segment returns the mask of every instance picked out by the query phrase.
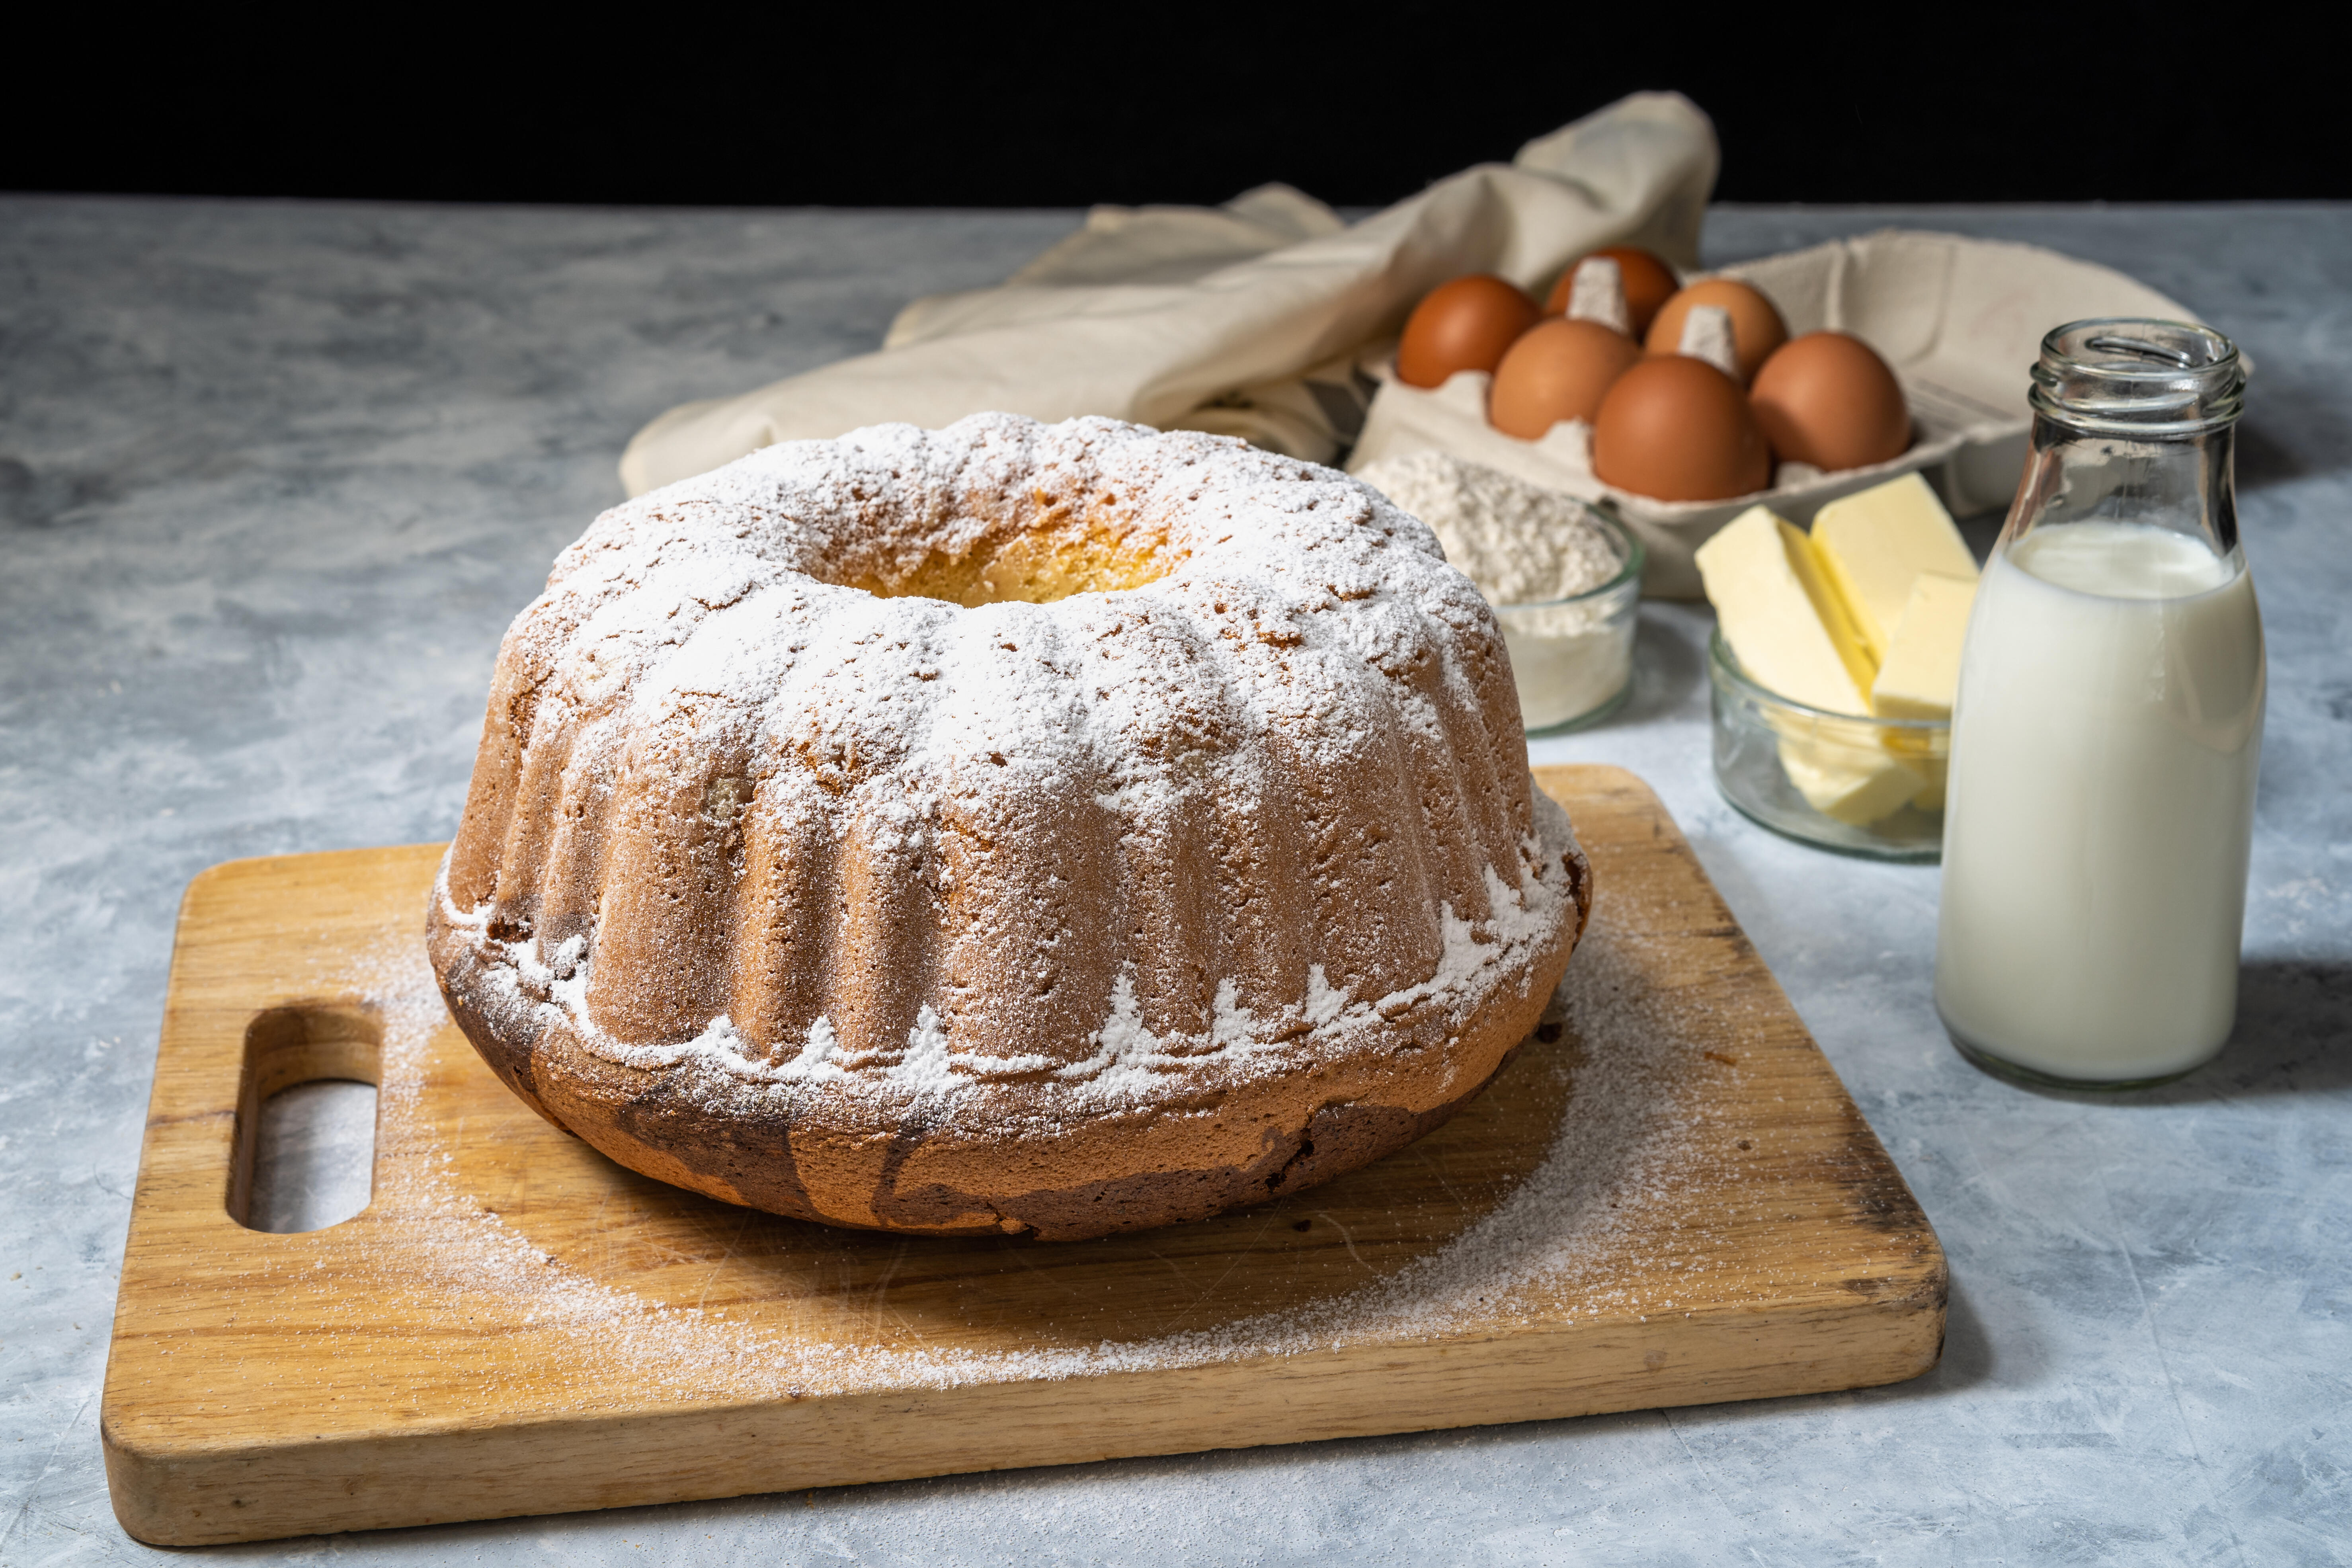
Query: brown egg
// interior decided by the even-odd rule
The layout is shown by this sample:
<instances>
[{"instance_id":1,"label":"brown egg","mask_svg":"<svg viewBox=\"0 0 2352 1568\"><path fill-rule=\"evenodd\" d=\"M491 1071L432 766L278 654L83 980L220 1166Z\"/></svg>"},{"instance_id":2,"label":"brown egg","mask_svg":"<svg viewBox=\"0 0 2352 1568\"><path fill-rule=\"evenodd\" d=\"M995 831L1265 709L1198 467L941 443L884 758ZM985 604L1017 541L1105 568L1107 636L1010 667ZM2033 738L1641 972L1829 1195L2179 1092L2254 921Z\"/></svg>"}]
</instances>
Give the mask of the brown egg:
<instances>
[{"instance_id":1,"label":"brown egg","mask_svg":"<svg viewBox=\"0 0 2352 1568\"><path fill-rule=\"evenodd\" d=\"M1607 484L1627 491L1666 500L1712 500L1764 489L1770 479L1771 454L1742 389L1733 379L1699 358L1657 353L1627 369L1603 397L1593 425L1593 472Z\"/></svg>"},{"instance_id":2,"label":"brown egg","mask_svg":"<svg viewBox=\"0 0 2352 1568\"><path fill-rule=\"evenodd\" d=\"M1901 387L1890 368L1864 342L1845 333L1823 330L1794 338L1773 353L1757 373L1750 392L1755 416L1779 458L1806 463L1825 470L1847 469L1885 461L1901 455L1910 446L1911 422Z\"/></svg>"},{"instance_id":3,"label":"brown egg","mask_svg":"<svg viewBox=\"0 0 2352 1568\"><path fill-rule=\"evenodd\" d=\"M1761 364L1789 338L1785 323L1771 301L1751 286L1731 279L1716 278L1691 284L1674 295L1659 310L1645 335L1645 345L1652 353L1669 354L1678 352L1685 318L1694 305L1714 305L1726 310L1730 319L1742 382L1752 380Z\"/></svg>"},{"instance_id":4,"label":"brown egg","mask_svg":"<svg viewBox=\"0 0 2352 1568\"><path fill-rule=\"evenodd\" d=\"M1677 289L1676 277L1668 265L1650 252L1636 247L1620 247L1598 250L1590 254L1615 260L1619 265L1633 336L1642 339L1660 309ZM1571 263L1554 287L1544 309L1547 315L1563 315L1569 307L1577 263Z\"/></svg>"},{"instance_id":5,"label":"brown egg","mask_svg":"<svg viewBox=\"0 0 2352 1568\"><path fill-rule=\"evenodd\" d=\"M1454 279L1425 295L1408 320L1398 351L1397 374L1406 384L1430 389L1440 385L1454 373L1467 368L1493 372L1512 342L1539 319L1540 312L1530 296L1501 278L1481 274Z\"/></svg>"},{"instance_id":6,"label":"brown egg","mask_svg":"<svg viewBox=\"0 0 2352 1568\"><path fill-rule=\"evenodd\" d=\"M1609 386L1643 353L1632 339L1594 321L1550 319L1528 330L1508 350L1496 372L1488 404L1489 421L1496 429L1526 440L1538 440L1559 420L1592 420Z\"/></svg>"}]
</instances>

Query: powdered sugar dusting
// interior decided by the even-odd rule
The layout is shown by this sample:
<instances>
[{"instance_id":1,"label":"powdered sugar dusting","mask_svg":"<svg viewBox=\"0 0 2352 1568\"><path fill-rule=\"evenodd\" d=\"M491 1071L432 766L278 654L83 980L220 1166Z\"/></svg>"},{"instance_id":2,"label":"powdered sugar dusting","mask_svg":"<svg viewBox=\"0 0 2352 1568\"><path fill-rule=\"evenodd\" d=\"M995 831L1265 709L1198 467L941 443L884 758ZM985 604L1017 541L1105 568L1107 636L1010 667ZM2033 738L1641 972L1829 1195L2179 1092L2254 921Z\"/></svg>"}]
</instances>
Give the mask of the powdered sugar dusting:
<instances>
[{"instance_id":1,"label":"powdered sugar dusting","mask_svg":"<svg viewBox=\"0 0 2352 1568\"><path fill-rule=\"evenodd\" d=\"M979 415L940 432L894 425L767 450L607 512L559 559L546 592L509 631L467 818L436 894L442 969L514 1047L553 1035L609 1063L674 1071L667 1089L713 1111L815 1122L878 1111L932 1132L997 1139L1013 1117L1046 1134L1158 1098L1284 1076L1413 1039L1445 1078L1447 1041L1494 996L1528 995L1576 921L1566 817L1530 789L1500 627L1425 527L1350 478L1196 433ZM1095 552L1128 586L1037 602L994 598L997 572L1058 552Z\"/></svg>"},{"instance_id":2,"label":"powdered sugar dusting","mask_svg":"<svg viewBox=\"0 0 2352 1568\"><path fill-rule=\"evenodd\" d=\"M695 1037L677 1044L630 1046L598 1026L585 1005L592 973L577 936L562 945L556 965L541 963L535 940L478 939L506 956L509 969L490 972L509 988L506 1005L564 1023L594 1053L628 1067L651 1069L699 1059L740 1082L788 1085L829 1081L847 1090L902 1103L910 1097L953 1096L989 1080L1050 1071L1067 1111L1077 1114L1130 1107L1162 1085L1165 1074L1181 1068L1195 1081L1241 1082L1345 1055L1409 1006L1431 1003L1459 1017L1533 959L1571 913L1570 892L1559 868L1575 846L1563 811L1540 795L1535 807L1543 833L1525 846L1514 886L1489 866L1483 872L1488 919L1477 922L1439 905L1443 946L1429 977L1378 997L1360 1000L1330 985L1319 965L1310 967L1307 996L1295 1010L1305 1027L1272 1030L1240 1002L1238 985L1230 976L1217 985L1208 1028L1201 1037L1157 1036L1143 1023L1129 963L1114 982L1108 1014L1089 1039L1091 1055L1064 1066L1040 1055L951 1054L944 1020L928 1003L920 1008L903 1053L873 1076L856 1072L874 1063L863 1056L844 1056L831 1020L819 1015L799 1053L787 1060L762 1060L728 1016L719 1015ZM446 868L434 893L450 924L483 925L481 912L460 910L448 897Z\"/></svg>"}]
</instances>

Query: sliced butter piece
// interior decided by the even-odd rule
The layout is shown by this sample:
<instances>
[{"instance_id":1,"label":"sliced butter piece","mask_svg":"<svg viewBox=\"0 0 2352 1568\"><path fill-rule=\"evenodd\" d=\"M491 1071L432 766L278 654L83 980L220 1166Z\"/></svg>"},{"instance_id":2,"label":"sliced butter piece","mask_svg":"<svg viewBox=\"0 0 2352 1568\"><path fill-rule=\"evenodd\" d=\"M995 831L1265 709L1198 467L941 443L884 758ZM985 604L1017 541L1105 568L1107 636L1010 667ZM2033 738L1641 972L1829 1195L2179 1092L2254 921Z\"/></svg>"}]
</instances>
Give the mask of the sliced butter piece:
<instances>
[{"instance_id":1,"label":"sliced butter piece","mask_svg":"<svg viewBox=\"0 0 2352 1568\"><path fill-rule=\"evenodd\" d=\"M1890 732L1885 739L1886 747L1923 778L1922 787L1914 795L1911 804L1922 811L1944 810L1949 763L1936 742L1946 737L1904 732Z\"/></svg>"},{"instance_id":2,"label":"sliced butter piece","mask_svg":"<svg viewBox=\"0 0 2352 1568\"><path fill-rule=\"evenodd\" d=\"M1956 689L1963 640L1977 584L1974 580L1925 572L1915 580L1907 603L1894 626L1890 644L1870 689L1873 711L1883 718L1949 721Z\"/></svg>"},{"instance_id":3,"label":"sliced butter piece","mask_svg":"<svg viewBox=\"0 0 2352 1568\"><path fill-rule=\"evenodd\" d=\"M1876 676L1876 657L1866 642L1845 598L1828 575L1823 560L1805 533L1786 521L1781 522L1784 545L1810 601L1858 690L1867 694Z\"/></svg>"},{"instance_id":4,"label":"sliced butter piece","mask_svg":"<svg viewBox=\"0 0 2352 1568\"><path fill-rule=\"evenodd\" d=\"M1851 826L1866 826L1899 810L1930 786L1927 776L1876 747L1864 749L1785 735L1779 743L1780 759L1790 781L1814 809L1824 816Z\"/></svg>"},{"instance_id":5,"label":"sliced butter piece","mask_svg":"<svg viewBox=\"0 0 2352 1568\"><path fill-rule=\"evenodd\" d=\"M1750 678L1770 691L1812 707L1846 714L1865 714L1870 671L1853 668L1860 650L1843 615L1824 617L1822 605L1838 607L1802 533L1763 506L1754 506L1739 515L1697 549L1695 559L1726 640ZM1849 644L1842 648L1832 625L1844 621Z\"/></svg>"},{"instance_id":6,"label":"sliced butter piece","mask_svg":"<svg viewBox=\"0 0 2352 1568\"><path fill-rule=\"evenodd\" d=\"M1977 584L1974 581L1925 573L1916 580L1910 600L1896 623L1887 658L1872 689L1874 710L1884 717L1949 721L1967 625ZM1927 736L1900 732L1888 741L1925 779L1911 803L1921 811L1940 811L1945 805L1948 764L1942 757L1927 754Z\"/></svg>"},{"instance_id":7,"label":"sliced butter piece","mask_svg":"<svg viewBox=\"0 0 2352 1568\"><path fill-rule=\"evenodd\" d=\"M1828 577L1852 610L1856 627L1874 664L1885 662L1895 627L1907 604L1914 580L1925 572L1973 581L1977 575L1976 563L1949 516L1927 482L1915 472L1823 506L1813 521L1811 541Z\"/></svg>"},{"instance_id":8,"label":"sliced butter piece","mask_svg":"<svg viewBox=\"0 0 2352 1568\"><path fill-rule=\"evenodd\" d=\"M1912 798L1911 805L1922 812L1940 812L1946 808L1948 763L1943 758L1916 759L1916 763L1921 770L1926 782Z\"/></svg>"}]
</instances>

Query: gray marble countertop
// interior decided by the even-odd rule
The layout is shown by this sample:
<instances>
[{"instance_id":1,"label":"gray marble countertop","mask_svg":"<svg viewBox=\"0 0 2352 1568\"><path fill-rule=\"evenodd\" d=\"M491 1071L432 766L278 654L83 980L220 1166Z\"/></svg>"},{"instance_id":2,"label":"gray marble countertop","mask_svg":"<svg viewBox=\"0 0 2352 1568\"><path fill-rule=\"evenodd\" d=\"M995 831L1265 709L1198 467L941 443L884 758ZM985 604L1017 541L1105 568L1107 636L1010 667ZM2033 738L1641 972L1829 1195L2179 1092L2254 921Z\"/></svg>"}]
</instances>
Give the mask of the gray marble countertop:
<instances>
[{"instance_id":1,"label":"gray marble countertop","mask_svg":"<svg viewBox=\"0 0 2352 1568\"><path fill-rule=\"evenodd\" d=\"M1605 729L1535 746L1536 760L1622 762L1653 781L1915 1188L1949 1252L1955 1279L1946 1359L1925 1378L1864 1393L1002 1474L216 1550L221 1559L647 1561L1449 1563L2352 1563L2352 206L1716 210L1707 257L1721 263L1895 223L2032 241L2123 268L2200 310L2258 359L2240 462L2245 539L2263 601L2273 670L2238 1034L2220 1061L2173 1088L2107 1100L2024 1092L1977 1073L1945 1043L1928 1000L1937 872L1832 858L1772 837L1722 805L1708 776L1703 608L1644 606L1637 699ZM870 346L908 297L993 281L1075 225L1073 213L656 212L0 198L0 1563L148 1560L110 1514L97 1436L98 1398L178 898L194 873L226 858L443 838L457 820L497 641L561 547L619 494L613 462L635 426L672 402L746 386Z\"/></svg>"}]
</instances>

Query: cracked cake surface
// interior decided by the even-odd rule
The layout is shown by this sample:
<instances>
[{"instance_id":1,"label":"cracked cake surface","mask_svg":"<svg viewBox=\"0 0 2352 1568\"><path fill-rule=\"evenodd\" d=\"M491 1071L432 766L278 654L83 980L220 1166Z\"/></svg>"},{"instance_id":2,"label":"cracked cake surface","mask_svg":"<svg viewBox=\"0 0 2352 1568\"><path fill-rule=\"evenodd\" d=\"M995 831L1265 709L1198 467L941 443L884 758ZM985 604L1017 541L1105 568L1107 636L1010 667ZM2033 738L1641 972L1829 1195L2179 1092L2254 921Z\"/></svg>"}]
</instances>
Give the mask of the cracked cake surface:
<instances>
[{"instance_id":1,"label":"cracked cake surface","mask_svg":"<svg viewBox=\"0 0 2352 1568\"><path fill-rule=\"evenodd\" d=\"M491 1067L541 1112L633 1169L731 1201L833 1224L944 1233L1002 1230L1073 1238L1202 1216L1328 1178L1420 1136L1482 1087L1533 1026L1584 925L1591 879L1563 813L1531 786L1508 661L1493 614L1420 522L1347 476L1219 437L1084 419L977 416L937 432L894 425L772 447L607 511L563 555L502 645L469 798L427 911L429 951L454 1013Z\"/></svg>"}]
</instances>

